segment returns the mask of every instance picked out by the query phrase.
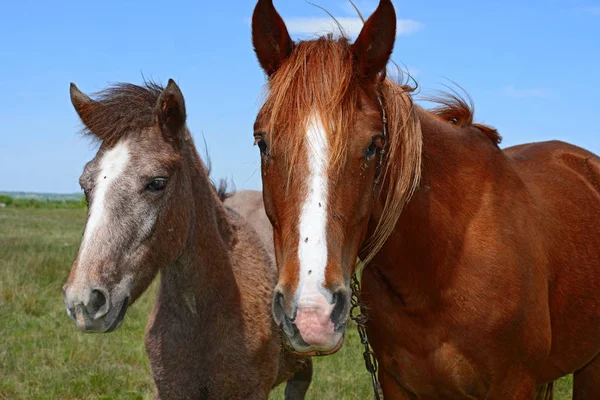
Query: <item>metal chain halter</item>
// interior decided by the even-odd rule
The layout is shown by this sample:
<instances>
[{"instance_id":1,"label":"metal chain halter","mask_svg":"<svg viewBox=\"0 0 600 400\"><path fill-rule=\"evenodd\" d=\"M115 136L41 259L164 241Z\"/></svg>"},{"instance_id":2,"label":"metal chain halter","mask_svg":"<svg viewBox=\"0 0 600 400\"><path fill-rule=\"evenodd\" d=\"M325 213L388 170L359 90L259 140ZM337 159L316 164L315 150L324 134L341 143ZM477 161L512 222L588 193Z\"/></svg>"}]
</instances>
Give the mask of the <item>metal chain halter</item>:
<instances>
[{"instance_id":1,"label":"metal chain halter","mask_svg":"<svg viewBox=\"0 0 600 400\"><path fill-rule=\"evenodd\" d=\"M379 400L383 398L379 382L377 377L378 365L377 360L374 353L371 349L366 330L366 323L368 319L368 312L361 306L359 298L360 286L356 273L353 273L351 280L351 306L350 315L352 320L356 323L361 342L364 347L363 357L365 362L365 366L367 370L371 375L371 379L374 392L374 399Z\"/></svg>"}]
</instances>

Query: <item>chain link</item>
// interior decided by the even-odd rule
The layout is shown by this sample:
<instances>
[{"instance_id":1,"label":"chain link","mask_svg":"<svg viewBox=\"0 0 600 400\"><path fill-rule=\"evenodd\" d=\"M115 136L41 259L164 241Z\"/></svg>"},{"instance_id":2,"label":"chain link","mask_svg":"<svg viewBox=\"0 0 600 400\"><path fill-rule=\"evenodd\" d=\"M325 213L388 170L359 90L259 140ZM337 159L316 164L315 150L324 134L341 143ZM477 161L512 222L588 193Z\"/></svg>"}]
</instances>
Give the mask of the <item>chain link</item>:
<instances>
[{"instance_id":1,"label":"chain link","mask_svg":"<svg viewBox=\"0 0 600 400\"><path fill-rule=\"evenodd\" d=\"M374 400L381 400L383 397L377 376L378 364L374 353L371 349L368 339L366 328L366 323L368 319L368 314L364 308L361 305L359 297L360 288L360 284L355 272L352 276L351 281L351 288L352 292L351 299L351 306L350 315L352 320L356 323L361 342L364 346L363 358L364 358L366 369L371 375L372 382L374 393Z\"/></svg>"}]
</instances>

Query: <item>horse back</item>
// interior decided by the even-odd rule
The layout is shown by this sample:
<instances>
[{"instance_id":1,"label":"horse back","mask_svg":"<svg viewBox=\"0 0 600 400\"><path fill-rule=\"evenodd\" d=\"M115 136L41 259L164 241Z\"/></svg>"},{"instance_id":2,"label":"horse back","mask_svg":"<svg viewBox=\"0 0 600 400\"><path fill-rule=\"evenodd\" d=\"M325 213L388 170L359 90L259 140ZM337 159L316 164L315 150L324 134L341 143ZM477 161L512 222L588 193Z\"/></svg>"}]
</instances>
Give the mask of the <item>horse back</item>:
<instances>
[{"instance_id":1,"label":"horse back","mask_svg":"<svg viewBox=\"0 0 600 400\"><path fill-rule=\"evenodd\" d=\"M270 256L274 258L273 230L270 222L266 214L263 201L262 192L254 190L243 190L234 193L223 202L225 206L234 210L252 227L260 239Z\"/></svg>"}]
</instances>

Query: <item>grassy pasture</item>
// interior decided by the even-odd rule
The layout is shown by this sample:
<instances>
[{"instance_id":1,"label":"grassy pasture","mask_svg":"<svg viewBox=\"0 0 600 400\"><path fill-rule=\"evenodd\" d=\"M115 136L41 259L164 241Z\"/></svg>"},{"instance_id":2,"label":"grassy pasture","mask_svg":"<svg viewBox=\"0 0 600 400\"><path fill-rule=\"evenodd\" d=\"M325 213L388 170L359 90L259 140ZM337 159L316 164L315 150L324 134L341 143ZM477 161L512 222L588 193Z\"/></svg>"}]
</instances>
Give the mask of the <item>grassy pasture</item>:
<instances>
[{"instance_id":1,"label":"grassy pasture","mask_svg":"<svg viewBox=\"0 0 600 400\"><path fill-rule=\"evenodd\" d=\"M0 209L0 400L9 399L150 399L152 395L152 384L149 373L149 365L143 345L143 337L146 320L152 305L156 284L128 311L123 325L118 331L104 335L80 334L64 310L61 290L78 247L85 219L85 209L6 208ZM308 399L372 399L369 375L364 368L359 341L355 330L350 326L344 348L335 355L315 359L315 373ZM567 377L556 384L555 399L562 400L570 399L571 378ZM283 386L270 396L275 399L283 398Z\"/></svg>"},{"instance_id":2,"label":"grassy pasture","mask_svg":"<svg viewBox=\"0 0 600 400\"><path fill-rule=\"evenodd\" d=\"M79 199L73 198L61 198L63 199L52 198L16 197L2 194L0 194L0 207L33 208L65 208L69 209L82 208L86 208L87 204L84 197L81 195Z\"/></svg>"}]
</instances>

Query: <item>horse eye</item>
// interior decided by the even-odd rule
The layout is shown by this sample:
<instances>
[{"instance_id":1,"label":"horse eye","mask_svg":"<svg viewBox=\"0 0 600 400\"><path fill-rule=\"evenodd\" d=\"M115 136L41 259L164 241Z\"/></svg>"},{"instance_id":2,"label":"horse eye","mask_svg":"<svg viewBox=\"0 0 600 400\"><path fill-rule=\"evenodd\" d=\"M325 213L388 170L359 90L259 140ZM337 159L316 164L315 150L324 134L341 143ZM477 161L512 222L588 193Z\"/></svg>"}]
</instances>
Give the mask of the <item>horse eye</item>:
<instances>
[{"instance_id":1,"label":"horse eye","mask_svg":"<svg viewBox=\"0 0 600 400\"><path fill-rule=\"evenodd\" d=\"M263 136L255 136L255 140L254 145L258 146L260 151L263 156L268 156L269 154L269 149Z\"/></svg>"},{"instance_id":2,"label":"horse eye","mask_svg":"<svg viewBox=\"0 0 600 400\"><path fill-rule=\"evenodd\" d=\"M377 151L377 150L381 148L383 144L383 140L381 136L374 136L371 143L367 149L365 153L365 157L367 160L371 160L376 155Z\"/></svg>"},{"instance_id":3,"label":"horse eye","mask_svg":"<svg viewBox=\"0 0 600 400\"><path fill-rule=\"evenodd\" d=\"M153 178L146 186L146 190L150 191L151 192L159 192L165 189L166 185L167 185L168 179L163 177L156 177L158 178Z\"/></svg>"}]
</instances>

